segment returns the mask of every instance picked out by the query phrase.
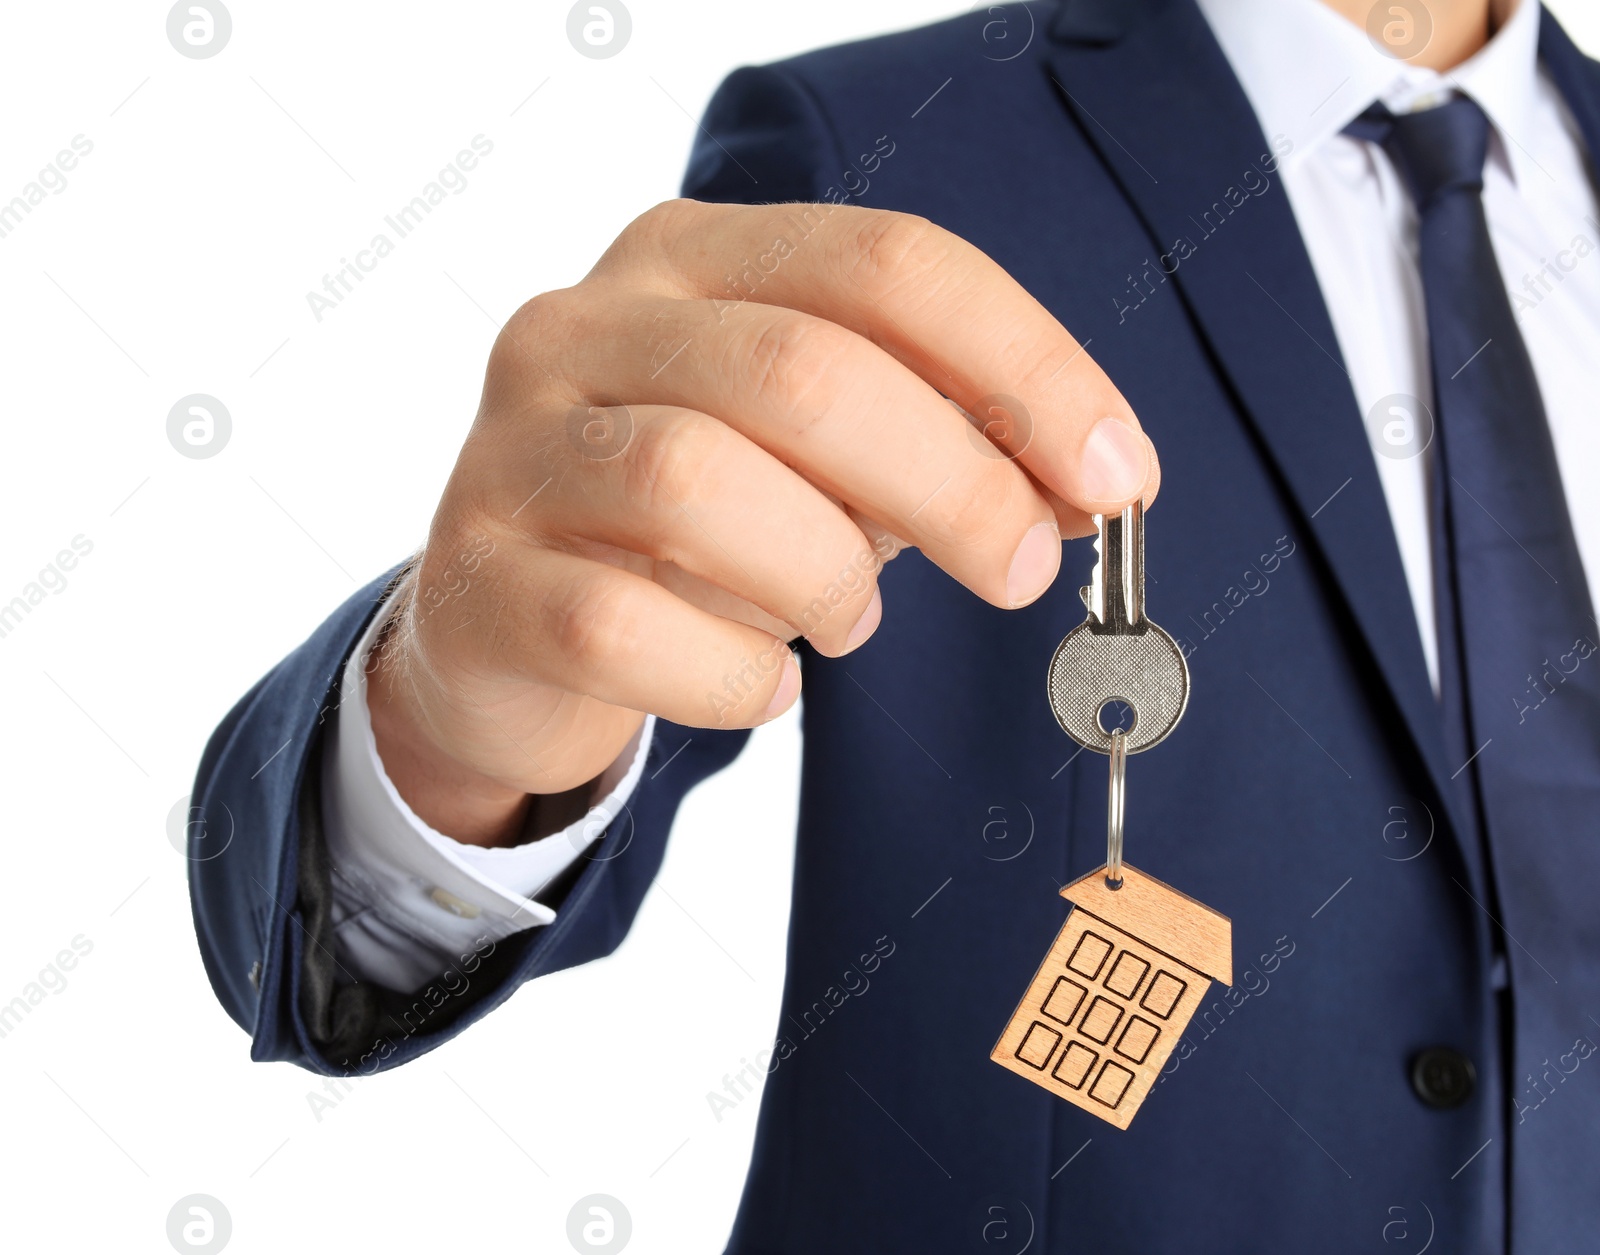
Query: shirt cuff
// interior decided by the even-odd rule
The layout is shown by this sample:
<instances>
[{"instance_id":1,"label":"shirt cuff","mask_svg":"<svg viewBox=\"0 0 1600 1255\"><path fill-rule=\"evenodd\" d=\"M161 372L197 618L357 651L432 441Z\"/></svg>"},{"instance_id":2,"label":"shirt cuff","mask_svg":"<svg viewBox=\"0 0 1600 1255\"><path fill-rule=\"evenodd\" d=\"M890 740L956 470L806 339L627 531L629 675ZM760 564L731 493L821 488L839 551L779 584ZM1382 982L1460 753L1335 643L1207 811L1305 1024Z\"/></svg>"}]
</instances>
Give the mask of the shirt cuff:
<instances>
[{"instance_id":1,"label":"shirt cuff","mask_svg":"<svg viewBox=\"0 0 1600 1255\"><path fill-rule=\"evenodd\" d=\"M406 992L422 987L458 955L479 945L554 921L557 911L533 899L598 840L626 803L639 781L653 733L655 716L647 716L637 735L593 784L589 812L562 830L516 846L488 848L460 843L435 830L415 814L391 782L376 748L367 701L367 658L393 612L393 599L380 608L344 669L338 706L324 743L322 811L332 876L335 953L343 974Z\"/></svg>"}]
</instances>

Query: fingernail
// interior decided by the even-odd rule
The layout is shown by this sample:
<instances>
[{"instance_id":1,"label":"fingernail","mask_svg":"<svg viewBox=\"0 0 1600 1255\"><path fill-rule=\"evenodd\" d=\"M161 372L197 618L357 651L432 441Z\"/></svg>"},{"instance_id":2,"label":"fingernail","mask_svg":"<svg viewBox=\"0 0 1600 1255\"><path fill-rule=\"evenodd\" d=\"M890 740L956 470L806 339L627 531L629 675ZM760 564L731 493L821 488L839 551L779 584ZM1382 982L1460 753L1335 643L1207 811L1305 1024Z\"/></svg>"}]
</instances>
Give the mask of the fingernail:
<instances>
[{"instance_id":1,"label":"fingernail","mask_svg":"<svg viewBox=\"0 0 1600 1255\"><path fill-rule=\"evenodd\" d=\"M1115 418L1105 417L1096 424L1085 443L1080 463L1080 481L1085 498L1090 501L1116 502L1132 499L1143 486L1148 474L1148 452L1146 443L1139 433Z\"/></svg>"},{"instance_id":2,"label":"fingernail","mask_svg":"<svg viewBox=\"0 0 1600 1255\"><path fill-rule=\"evenodd\" d=\"M1061 559L1061 543L1058 529L1053 522L1041 522L1030 528L1016 550L1008 571L1006 591L1010 607L1016 608L1035 601L1050 585L1058 571Z\"/></svg>"},{"instance_id":3,"label":"fingernail","mask_svg":"<svg viewBox=\"0 0 1600 1255\"><path fill-rule=\"evenodd\" d=\"M795 702L801 687L801 680L799 668L792 654L786 658L779 685L762 718L762 722L770 721L788 709Z\"/></svg>"},{"instance_id":4,"label":"fingernail","mask_svg":"<svg viewBox=\"0 0 1600 1255\"><path fill-rule=\"evenodd\" d=\"M869 638L880 624L882 617L882 600L880 590L875 587L870 602L848 634L843 647L846 653L854 650Z\"/></svg>"}]
</instances>

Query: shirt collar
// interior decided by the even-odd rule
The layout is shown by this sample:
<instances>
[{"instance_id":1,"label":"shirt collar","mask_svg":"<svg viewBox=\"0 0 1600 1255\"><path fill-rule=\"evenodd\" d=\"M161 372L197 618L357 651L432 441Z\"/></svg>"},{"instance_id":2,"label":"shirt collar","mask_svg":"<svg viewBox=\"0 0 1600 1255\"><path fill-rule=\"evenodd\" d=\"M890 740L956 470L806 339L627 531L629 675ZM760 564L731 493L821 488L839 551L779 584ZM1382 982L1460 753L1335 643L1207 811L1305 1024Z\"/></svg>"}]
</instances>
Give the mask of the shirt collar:
<instances>
[{"instance_id":1,"label":"shirt collar","mask_svg":"<svg viewBox=\"0 0 1600 1255\"><path fill-rule=\"evenodd\" d=\"M1378 99L1397 114L1432 105L1457 90L1477 101L1503 139L1513 178L1519 177L1518 163L1530 161L1523 148L1536 90L1540 5L1538 0L1513 0L1514 10L1486 46L1466 62L1444 73L1407 64L1377 50L1364 31L1318 0L1197 0L1268 137L1284 136L1292 146L1282 160L1284 165L1297 165Z\"/></svg>"}]
</instances>

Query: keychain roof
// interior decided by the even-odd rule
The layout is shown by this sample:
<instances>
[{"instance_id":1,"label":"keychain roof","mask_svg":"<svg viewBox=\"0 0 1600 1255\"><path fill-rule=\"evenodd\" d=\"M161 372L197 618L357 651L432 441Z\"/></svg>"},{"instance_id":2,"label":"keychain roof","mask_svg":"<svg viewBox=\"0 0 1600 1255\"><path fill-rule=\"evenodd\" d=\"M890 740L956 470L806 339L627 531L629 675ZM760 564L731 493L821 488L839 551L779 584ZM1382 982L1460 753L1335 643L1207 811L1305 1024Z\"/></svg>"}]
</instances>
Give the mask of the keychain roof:
<instances>
[{"instance_id":1,"label":"keychain roof","mask_svg":"<svg viewBox=\"0 0 1600 1255\"><path fill-rule=\"evenodd\" d=\"M1061 888L1060 896L1139 939L1149 947L1168 954L1211 979L1232 987L1231 919L1162 882L1123 863L1121 888L1114 890L1107 885L1104 867L1096 870Z\"/></svg>"}]
</instances>

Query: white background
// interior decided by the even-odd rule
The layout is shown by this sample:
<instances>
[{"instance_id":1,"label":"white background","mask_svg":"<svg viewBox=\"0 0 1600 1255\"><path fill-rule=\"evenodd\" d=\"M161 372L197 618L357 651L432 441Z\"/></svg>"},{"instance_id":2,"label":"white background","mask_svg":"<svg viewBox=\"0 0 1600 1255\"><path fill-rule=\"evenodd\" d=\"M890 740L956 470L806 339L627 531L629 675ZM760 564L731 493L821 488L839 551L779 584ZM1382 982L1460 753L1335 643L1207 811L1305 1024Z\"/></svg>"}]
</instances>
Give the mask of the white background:
<instances>
[{"instance_id":1,"label":"white background","mask_svg":"<svg viewBox=\"0 0 1600 1255\"><path fill-rule=\"evenodd\" d=\"M754 1130L754 1098L716 1120L705 1096L771 1039L781 985L799 751L794 715L758 732L739 763L692 795L630 939L614 959L535 982L486 1022L414 1065L355 1084L333 1107L312 1110L320 1080L287 1065L250 1065L247 1039L212 998L192 935L183 858L169 843L168 813L186 796L205 736L235 699L352 591L417 545L476 404L485 354L499 323L529 295L576 281L629 218L675 192L699 112L729 69L960 12L961 2L810 0L803 4L631 0L632 40L614 59L585 59L566 40L566 2L354 5L233 2L230 43L211 60L181 57L167 41L165 4L7 5L0 44L0 205L82 134L94 149L0 244L0 338L4 455L0 460L0 605L19 594L75 535L94 548L0 645L0 755L7 803L0 922L0 1005L17 995L79 934L94 948L0 1045L2 1226L10 1250L168 1252L167 1213L182 1196L210 1194L232 1214L234 1252L457 1249L564 1252L568 1209L591 1192L616 1196L633 1216L632 1252L719 1251L733 1217ZM305 297L480 133L494 144L470 178L319 324ZM189 393L212 393L232 412L232 439L215 458L182 458L166 439L167 410ZM1552 4L1581 42L1600 46L1600 12L1579 0ZM618 1007L647 1037L603 1032Z\"/></svg>"}]
</instances>

